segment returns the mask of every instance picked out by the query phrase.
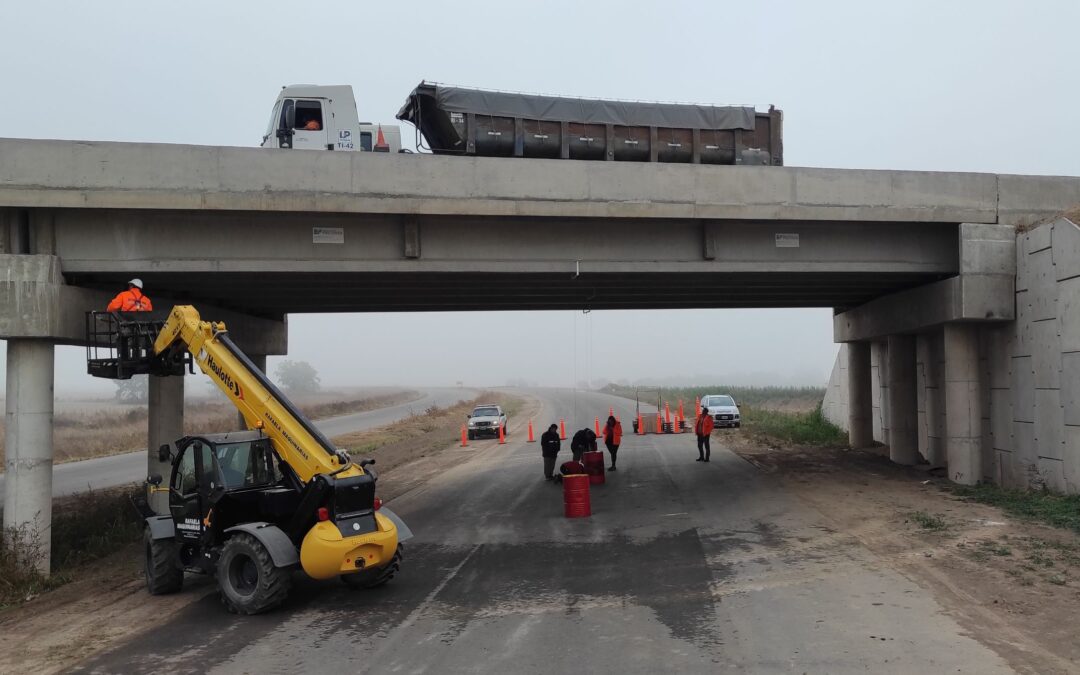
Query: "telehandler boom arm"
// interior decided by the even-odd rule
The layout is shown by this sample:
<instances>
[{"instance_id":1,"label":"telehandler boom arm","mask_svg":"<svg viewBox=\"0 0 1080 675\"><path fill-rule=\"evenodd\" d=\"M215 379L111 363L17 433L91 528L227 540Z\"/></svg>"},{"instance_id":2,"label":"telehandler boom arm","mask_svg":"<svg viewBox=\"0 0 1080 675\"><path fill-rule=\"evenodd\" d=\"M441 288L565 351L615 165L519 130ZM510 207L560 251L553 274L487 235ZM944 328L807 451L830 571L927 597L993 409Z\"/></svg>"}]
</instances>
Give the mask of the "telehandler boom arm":
<instances>
[{"instance_id":1,"label":"telehandler boom arm","mask_svg":"<svg viewBox=\"0 0 1080 675\"><path fill-rule=\"evenodd\" d=\"M154 344L154 353L159 355L173 349L185 349L191 353L194 361L219 387L240 412L249 428L261 428L272 443L279 457L290 466L300 480L306 483L319 474L329 474L341 478L363 474L363 470L354 464L323 435L229 339L224 324L203 321L195 307L179 304L172 309Z\"/></svg>"}]
</instances>

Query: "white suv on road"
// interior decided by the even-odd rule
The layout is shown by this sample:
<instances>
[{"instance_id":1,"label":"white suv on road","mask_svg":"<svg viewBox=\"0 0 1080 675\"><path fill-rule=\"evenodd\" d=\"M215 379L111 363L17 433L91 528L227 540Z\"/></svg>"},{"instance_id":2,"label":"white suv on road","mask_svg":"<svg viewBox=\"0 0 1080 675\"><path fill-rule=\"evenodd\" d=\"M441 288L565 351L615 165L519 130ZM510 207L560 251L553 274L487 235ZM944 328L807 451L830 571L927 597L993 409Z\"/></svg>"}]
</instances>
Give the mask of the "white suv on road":
<instances>
[{"instance_id":1,"label":"white suv on road","mask_svg":"<svg viewBox=\"0 0 1080 675\"><path fill-rule=\"evenodd\" d=\"M707 395L702 397L701 404L703 408L708 408L708 413L713 419L716 427L730 427L739 428L741 423L741 417L740 412L733 398L729 395Z\"/></svg>"},{"instance_id":2,"label":"white suv on road","mask_svg":"<svg viewBox=\"0 0 1080 675\"><path fill-rule=\"evenodd\" d=\"M502 428L504 436L508 435L507 426L507 416L499 405L492 404L483 404L477 406L468 417L468 439L472 440L483 435L492 435L496 437L500 434L498 429Z\"/></svg>"}]
</instances>

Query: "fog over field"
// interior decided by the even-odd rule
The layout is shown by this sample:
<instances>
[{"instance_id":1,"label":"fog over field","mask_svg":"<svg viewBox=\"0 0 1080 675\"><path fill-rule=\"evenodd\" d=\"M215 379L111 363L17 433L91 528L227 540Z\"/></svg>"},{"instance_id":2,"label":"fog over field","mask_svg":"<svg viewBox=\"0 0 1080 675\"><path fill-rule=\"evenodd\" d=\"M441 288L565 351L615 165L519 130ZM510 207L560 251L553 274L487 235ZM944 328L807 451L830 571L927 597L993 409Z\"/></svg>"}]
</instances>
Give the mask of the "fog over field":
<instances>
[{"instance_id":1,"label":"fog over field","mask_svg":"<svg viewBox=\"0 0 1080 675\"><path fill-rule=\"evenodd\" d=\"M784 110L785 163L806 166L1080 175L1080 136L1074 131L1080 88L1059 84L1080 82L1080 3L1070 0L1031 2L976 0L869 3L864 1L743 3L665 1L628 6L625 2L449 3L427 0L400 6L332 1L309 7L259 2L3 3L0 23L11 28L0 43L6 89L22 103L0 107L0 126L5 136L257 146L279 87L289 83L352 84L361 118L389 123L409 92L422 79L479 87L595 97L777 106ZM829 308L810 310L727 310L390 315L290 316L290 357L315 364L326 385L439 384L501 385L511 381L557 386L600 380L823 385L835 356ZM57 393L90 388L109 394L113 385L85 377L80 349L57 349ZM412 146L412 128L403 125L403 144Z\"/></svg>"}]
</instances>

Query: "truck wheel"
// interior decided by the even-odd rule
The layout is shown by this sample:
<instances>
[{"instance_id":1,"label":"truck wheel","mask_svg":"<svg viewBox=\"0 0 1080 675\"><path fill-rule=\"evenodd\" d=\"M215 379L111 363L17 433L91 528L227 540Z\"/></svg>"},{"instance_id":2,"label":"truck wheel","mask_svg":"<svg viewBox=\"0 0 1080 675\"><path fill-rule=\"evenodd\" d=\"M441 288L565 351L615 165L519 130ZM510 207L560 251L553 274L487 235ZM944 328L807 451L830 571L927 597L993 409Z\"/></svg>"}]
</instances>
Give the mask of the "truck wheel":
<instances>
[{"instance_id":1,"label":"truck wheel","mask_svg":"<svg viewBox=\"0 0 1080 675\"><path fill-rule=\"evenodd\" d=\"M341 576L342 581L348 586L356 588L375 588L383 585L393 579L400 570L400 565L404 557L404 545L400 543L390 563L383 567L372 570Z\"/></svg>"},{"instance_id":2,"label":"truck wheel","mask_svg":"<svg viewBox=\"0 0 1080 675\"><path fill-rule=\"evenodd\" d=\"M147 588L150 594L157 595L177 592L182 589L184 572L178 563L178 548L174 540L170 539L154 540L148 527L144 533L145 565L145 576Z\"/></svg>"},{"instance_id":3,"label":"truck wheel","mask_svg":"<svg viewBox=\"0 0 1080 675\"><path fill-rule=\"evenodd\" d=\"M217 566L217 575L222 601L228 611L239 614L250 615L261 613L277 607L285 601L291 586L291 568L276 568L268 551L254 536L246 533L238 533L228 540L223 547Z\"/></svg>"},{"instance_id":4,"label":"truck wheel","mask_svg":"<svg viewBox=\"0 0 1080 675\"><path fill-rule=\"evenodd\" d=\"M475 435L474 431L470 430L467 433L468 440L475 440Z\"/></svg>"}]
</instances>

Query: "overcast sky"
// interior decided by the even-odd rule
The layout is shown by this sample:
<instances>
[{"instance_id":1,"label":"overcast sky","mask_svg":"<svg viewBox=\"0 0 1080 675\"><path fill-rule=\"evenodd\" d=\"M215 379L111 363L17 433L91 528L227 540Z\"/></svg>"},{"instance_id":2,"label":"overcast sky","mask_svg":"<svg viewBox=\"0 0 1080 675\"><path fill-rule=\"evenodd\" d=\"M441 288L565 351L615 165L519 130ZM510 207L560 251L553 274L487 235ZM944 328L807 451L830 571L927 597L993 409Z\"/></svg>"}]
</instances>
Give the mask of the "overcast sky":
<instances>
[{"instance_id":1,"label":"overcast sky","mask_svg":"<svg viewBox=\"0 0 1080 675\"><path fill-rule=\"evenodd\" d=\"M771 1L767 2L412 2L407 4L347 2L36 2L2 2L0 52L6 105L0 106L0 133L7 136L257 146L279 87L289 83L352 84L361 118L389 122L411 89L422 79L487 88L597 97L775 105L785 110L785 162L790 165L1079 175L1080 171L1080 39L1080 1ZM588 376L615 380L665 377L697 382L823 383L835 357L829 310L803 310L298 316L290 317L290 355L314 363L328 384L500 384L513 377L555 386ZM57 358L57 390L90 387L79 349L61 348Z\"/></svg>"}]
</instances>

